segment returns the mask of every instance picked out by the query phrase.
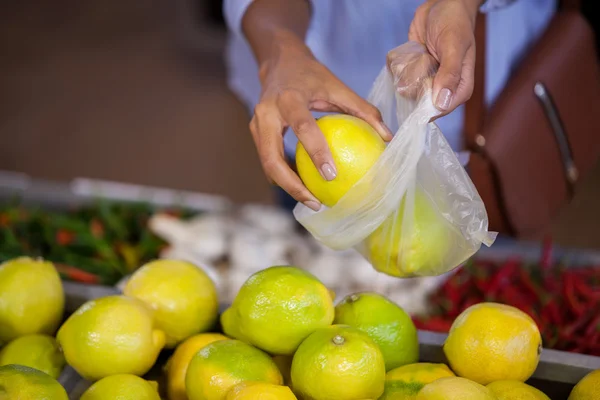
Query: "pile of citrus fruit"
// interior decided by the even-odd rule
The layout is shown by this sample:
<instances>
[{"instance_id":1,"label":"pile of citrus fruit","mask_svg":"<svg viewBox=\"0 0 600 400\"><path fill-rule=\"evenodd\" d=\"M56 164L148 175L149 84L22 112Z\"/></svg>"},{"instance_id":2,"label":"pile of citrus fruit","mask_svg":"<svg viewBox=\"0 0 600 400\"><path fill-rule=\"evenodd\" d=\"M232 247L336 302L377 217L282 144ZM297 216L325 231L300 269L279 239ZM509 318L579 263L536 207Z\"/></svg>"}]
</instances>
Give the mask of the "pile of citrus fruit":
<instances>
[{"instance_id":1,"label":"pile of citrus fruit","mask_svg":"<svg viewBox=\"0 0 600 400\"><path fill-rule=\"evenodd\" d=\"M250 276L229 308L221 314L219 330L218 301L214 285L202 270L187 262L168 260L153 261L139 269L127 283L123 295L100 298L86 303L60 325L64 306L64 295L59 277L51 263L20 257L0 265L0 339L4 345L0 351L0 399L43 400L64 400L69 398L57 379L66 362L93 385L81 396L82 400L199 400L292 399L334 400L398 399L549 399L546 395L525 382L536 370L541 350L540 334L533 320L517 309L496 303L482 303L471 307L456 319L443 349L449 364L420 363L417 331L410 318L400 307L377 293L355 293L334 304L334 294L309 272L290 266L271 267ZM594 372L584 379L573 390L570 400L599 399L600 372ZM172 354L164 368L164 383L143 379L163 351Z\"/></svg>"}]
</instances>

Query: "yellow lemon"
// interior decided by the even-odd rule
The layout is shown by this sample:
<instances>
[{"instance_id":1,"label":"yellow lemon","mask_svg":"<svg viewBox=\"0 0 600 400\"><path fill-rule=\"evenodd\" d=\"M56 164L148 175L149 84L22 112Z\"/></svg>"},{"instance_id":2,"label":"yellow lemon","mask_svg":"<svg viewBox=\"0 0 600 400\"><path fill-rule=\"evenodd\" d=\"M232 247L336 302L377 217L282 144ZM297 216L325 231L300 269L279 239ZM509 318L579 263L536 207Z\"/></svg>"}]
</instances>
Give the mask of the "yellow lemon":
<instances>
[{"instance_id":1,"label":"yellow lemon","mask_svg":"<svg viewBox=\"0 0 600 400\"><path fill-rule=\"evenodd\" d=\"M569 400L595 400L600 399L600 369L592 372L587 375L580 381L577 384L573 389L568 399Z\"/></svg>"},{"instance_id":2,"label":"yellow lemon","mask_svg":"<svg viewBox=\"0 0 600 400\"><path fill-rule=\"evenodd\" d=\"M227 395L226 400L295 400L297 399L289 387L260 382L242 382L231 389Z\"/></svg>"},{"instance_id":3,"label":"yellow lemon","mask_svg":"<svg viewBox=\"0 0 600 400\"><path fill-rule=\"evenodd\" d=\"M419 357L419 347L417 330L409 315L400 307L385 297L376 293L357 293L345 297L335 308L335 316L334 323L352 326L366 332L380 348L386 362L386 370L390 370L403 365L417 362Z\"/></svg>"},{"instance_id":4,"label":"yellow lemon","mask_svg":"<svg viewBox=\"0 0 600 400\"><path fill-rule=\"evenodd\" d=\"M218 302L216 289L214 284L204 271L189 262L176 260L157 260L144 265L134 273L124 288L124 295L135 297L147 303L153 310L158 329L164 331L167 336L166 347L170 348L188 337L208 330L214 326L218 315Z\"/></svg>"},{"instance_id":5,"label":"yellow lemon","mask_svg":"<svg viewBox=\"0 0 600 400\"><path fill-rule=\"evenodd\" d=\"M448 377L435 380L435 381L424 386L419 392L416 398L418 400L497 400L491 391L484 386L473 381L459 377Z\"/></svg>"},{"instance_id":6,"label":"yellow lemon","mask_svg":"<svg viewBox=\"0 0 600 400\"><path fill-rule=\"evenodd\" d=\"M53 264L42 260L36 260L26 257L20 257L0 264L0 345L23 335L40 333L53 335L60 323L63 316L65 299L60 277Z\"/></svg>"},{"instance_id":7,"label":"yellow lemon","mask_svg":"<svg viewBox=\"0 0 600 400\"><path fill-rule=\"evenodd\" d=\"M165 334L155 328L151 310L140 300L123 296L109 296L87 302L68 318L58 331L57 338L67 361L81 376L91 381L95 381L110 375L121 374L143 375L152 367L165 343Z\"/></svg>"},{"instance_id":8,"label":"yellow lemon","mask_svg":"<svg viewBox=\"0 0 600 400\"><path fill-rule=\"evenodd\" d=\"M14 364L21 365L36 369L45 373L56 379L60 376L65 364L65 359L55 339L51 336L40 334L33 334L20 337L12 341L0 350L0 366Z\"/></svg>"},{"instance_id":9,"label":"yellow lemon","mask_svg":"<svg viewBox=\"0 0 600 400\"><path fill-rule=\"evenodd\" d=\"M375 163L385 149L386 145L377 132L366 122L358 118L347 115L338 114L324 116L317 120L317 124L322 132L330 149L337 172L336 178L331 181L326 181L317 169L302 144L298 142L296 153L296 164L299 176L312 194L324 204L330 207L336 204L356 182L358 182Z\"/></svg>"},{"instance_id":10,"label":"yellow lemon","mask_svg":"<svg viewBox=\"0 0 600 400\"><path fill-rule=\"evenodd\" d=\"M106 377L98 381L88 388L85 393L81 396L80 400L160 400L156 385L145 380L135 375L127 374L118 374Z\"/></svg>"},{"instance_id":11,"label":"yellow lemon","mask_svg":"<svg viewBox=\"0 0 600 400\"><path fill-rule=\"evenodd\" d=\"M18 365L8 365L0 367L0 399L5 400L10 400L14 399L23 400L69 400L65 390L55 379L41 371L29 367Z\"/></svg>"},{"instance_id":12,"label":"yellow lemon","mask_svg":"<svg viewBox=\"0 0 600 400\"><path fill-rule=\"evenodd\" d=\"M542 348L542 339L538 328L535 323L528 315L516 308L507 305L494 303L481 303L470 307L461 313L454 322L443 348L452 370L458 375L485 385L498 380L513 380L526 381L534 372L538 364Z\"/></svg>"},{"instance_id":13,"label":"yellow lemon","mask_svg":"<svg viewBox=\"0 0 600 400\"><path fill-rule=\"evenodd\" d=\"M403 199L398 210L379 226L367 239L367 245L369 260L375 269L388 275L400 277L427 276L441 275L446 270L440 270L440 265L450 262L447 255L451 252L453 244L458 242L461 232L450 225L443 216L437 211L432 202L423 191L417 188L411 201L411 206L406 209L407 199Z\"/></svg>"},{"instance_id":14,"label":"yellow lemon","mask_svg":"<svg viewBox=\"0 0 600 400\"><path fill-rule=\"evenodd\" d=\"M378 400L404 400L415 399L419 391L426 385L438 379L455 376L453 372L444 364L428 363L414 363L396 368L390 371L386 374L386 378L384 394Z\"/></svg>"},{"instance_id":15,"label":"yellow lemon","mask_svg":"<svg viewBox=\"0 0 600 400\"><path fill-rule=\"evenodd\" d=\"M244 283L229 309L220 317L225 335L245 341L271 354L282 355L291 355L305 338L317 329L331 324L334 317L334 308L332 299L328 290L318 279L308 272L299 268L290 266L278 266L265 269L254 274Z\"/></svg>"},{"instance_id":16,"label":"yellow lemon","mask_svg":"<svg viewBox=\"0 0 600 400\"><path fill-rule=\"evenodd\" d=\"M201 349L214 341L230 339L222 334L214 333L203 333L191 337L187 339L177 347L171 358L169 359L167 367L167 391L169 400L187 400L185 385L185 379L188 366L192 358Z\"/></svg>"},{"instance_id":17,"label":"yellow lemon","mask_svg":"<svg viewBox=\"0 0 600 400\"><path fill-rule=\"evenodd\" d=\"M294 355L291 370L292 385L295 392L303 398L318 400L337 400L376 399L384 392L385 370L385 362L382 354L376 343L365 333L355 328L342 325L333 325L316 331L303 341Z\"/></svg>"},{"instance_id":18,"label":"yellow lemon","mask_svg":"<svg viewBox=\"0 0 600 400\"><path fill-rule=\"evenodd\" d=\"M504 380L502 381L496 381L487 385L487 388L496 396L498 400L550 400L550 398L538 389L519 381Z\"/></svg>"},{"instance_id":19,"label":"yellow lemon","mask_svg":"<svg viewBox=\"0 0 600 400\"><path fill-rule=\"evenodd\" d=\"M277 366L269 355L254 347L238 340L221 340L209 344L196 353L189 364L186 376L186 392L190 400L224 400L229 390L239 383L246 381L257 381L279 385L283 384L283 379Z\"/></svg>"}]
</instances>

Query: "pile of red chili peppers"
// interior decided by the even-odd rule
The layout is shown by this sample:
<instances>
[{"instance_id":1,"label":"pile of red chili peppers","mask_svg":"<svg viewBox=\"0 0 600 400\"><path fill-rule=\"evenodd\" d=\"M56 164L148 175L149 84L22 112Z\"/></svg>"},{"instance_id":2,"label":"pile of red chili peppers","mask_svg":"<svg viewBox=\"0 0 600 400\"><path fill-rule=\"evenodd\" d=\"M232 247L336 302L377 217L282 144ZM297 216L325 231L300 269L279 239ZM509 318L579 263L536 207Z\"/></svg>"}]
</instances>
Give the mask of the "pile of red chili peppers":
<instances>
[{"instance_id":1,"label":"pile of red chili peppers","mask_svg":"<svg viewBox=\"0 0 600 400\"><path fill-rule=\"evenodd\" d=\"M515 306L530 315L536 322L542 334L544 347L585 354L600 356L600 266L578 267L567 268L563 265L551 265L548 249L539 265L526 265L516 258L512 258L501 264L481 260L471 261L454 273L430 298L433 305L433 312L427 317L415 317L414 321L419 329L446 333L457 316L468 307L481 302L497 302Z\"/></svg>"}]
</instances>

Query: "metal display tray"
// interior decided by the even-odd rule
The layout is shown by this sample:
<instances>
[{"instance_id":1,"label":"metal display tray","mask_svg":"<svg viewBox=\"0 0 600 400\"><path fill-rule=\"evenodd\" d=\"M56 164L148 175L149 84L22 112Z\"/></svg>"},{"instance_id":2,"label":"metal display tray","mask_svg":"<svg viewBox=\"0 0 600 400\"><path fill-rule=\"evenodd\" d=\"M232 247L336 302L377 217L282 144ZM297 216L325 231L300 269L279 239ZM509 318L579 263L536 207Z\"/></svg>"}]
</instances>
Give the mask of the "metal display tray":
<instances>
[{"instance_id":1,"label":"metal display tray","mask_svg":"<svg viewBox=\"0 0 600 400\"><path fill-rule=\"evenodd\" d=\"M553 400L566 400L574 385L588 373L595 370L600 369L600 357L590 356L546 349L542 353L538 368L528 383L542 390ZM118 289L102 286L88 285L70 282L65 282L64 286L66 297L66 315L70 314L86 301L105 296L119 294ZM419 331L421 362L445 362L442 346L447 335L424 331ZM71 368L67 366L58 380L66 389L71 400L77 400L91 384L82 378ZM162 367L170 355L166 350L159 358L155 366L146 377L149 379L161 381L162 373Z\"/></svg>"}]
</instances>

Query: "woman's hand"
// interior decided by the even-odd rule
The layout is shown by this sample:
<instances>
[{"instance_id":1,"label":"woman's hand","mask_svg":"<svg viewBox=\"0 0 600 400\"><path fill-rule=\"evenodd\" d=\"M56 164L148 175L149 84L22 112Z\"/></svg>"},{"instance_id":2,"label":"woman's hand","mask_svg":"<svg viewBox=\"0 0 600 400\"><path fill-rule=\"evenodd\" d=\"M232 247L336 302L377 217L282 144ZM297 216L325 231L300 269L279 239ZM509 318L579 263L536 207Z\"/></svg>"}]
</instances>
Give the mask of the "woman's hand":
<instances>
[{"instance_id":1,"label":"woman's hand","mask_svg":"<svg viewBox=\"0 0 600 400\"><path fill-rule=\"evenodd\" d=\"M435 106L441 111L440 117L447 114L468 100L473 92L475 59L475 44L474 31L476 15L483 0L428 0L417 9L409 31L409 40L417 42L425 46L427 50L439 64L439 68L433 79L433 98ZM393 63L395 57L393 49L388 56L388 64Z\"/></svg>"},{"instance_id":2,"label":"woman's hand","mask_svg":"<svg viewBox=\"0 0 600 400\"><path fill-rule=\"evenodd\" d=\"M377 109L355 93L338 79L323 65L317 61L301 39L296 35L284 31L277 34L273 40L269 57L260 67L260 78L262 85L262 94L250 124L252 134L262 165L267 176L297 200L314 210L318 210L321 204L307 189L285 161L283 143L283 135L287 127L291 127L325 180L333 180L336 176L336 167L326 141L310 111L339 112L352 115L364 120L376 129L385 140L390 140L392 136L383 123L381 115Z\"/></svg>"}]
</instances>

